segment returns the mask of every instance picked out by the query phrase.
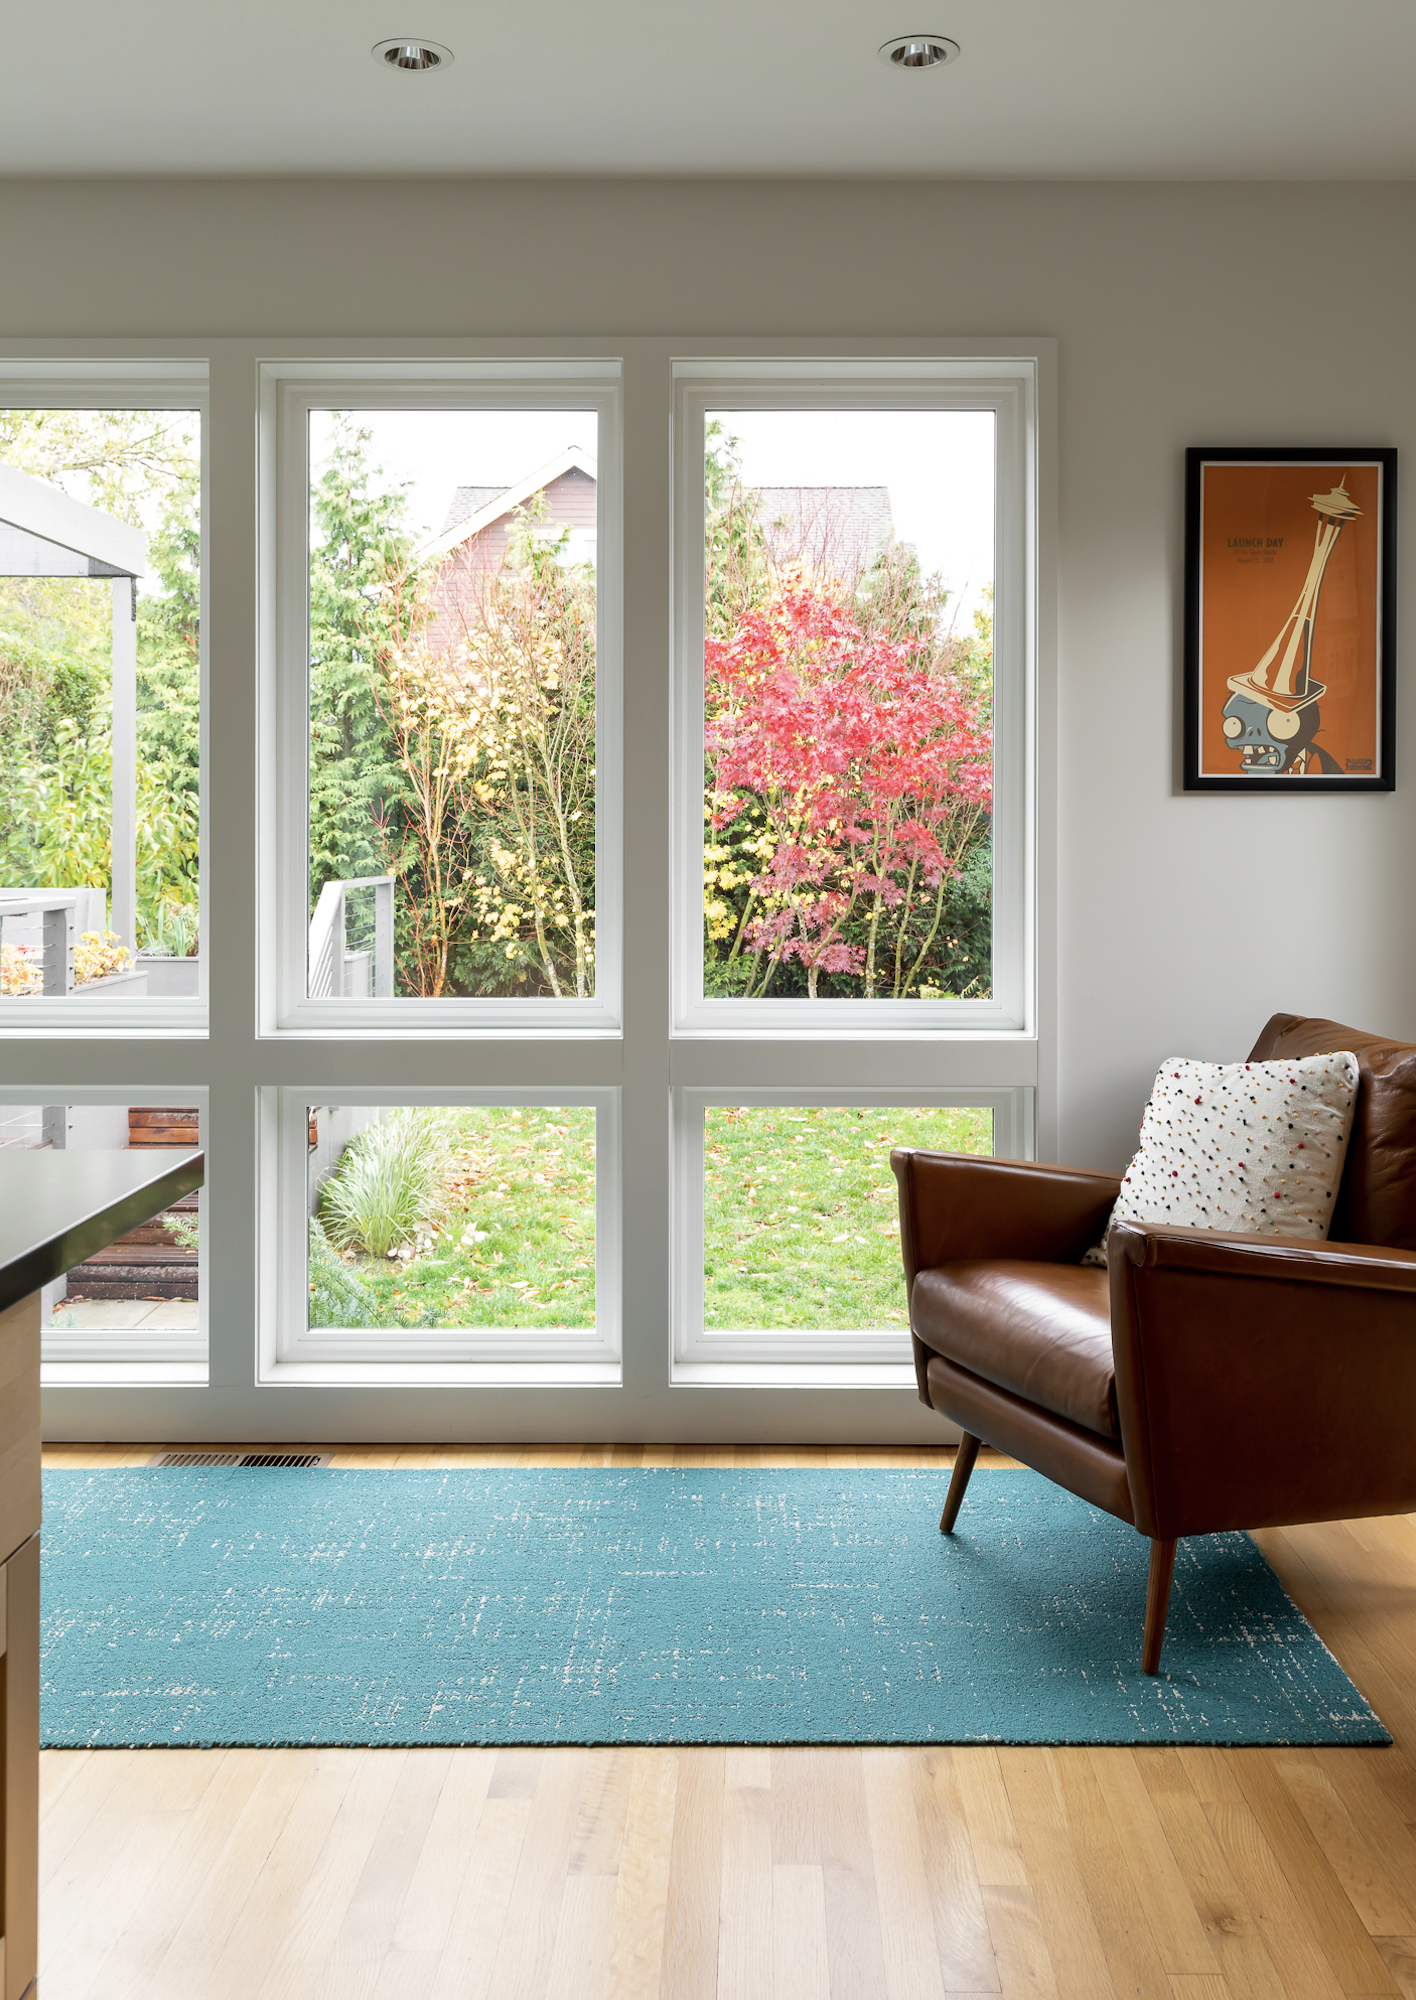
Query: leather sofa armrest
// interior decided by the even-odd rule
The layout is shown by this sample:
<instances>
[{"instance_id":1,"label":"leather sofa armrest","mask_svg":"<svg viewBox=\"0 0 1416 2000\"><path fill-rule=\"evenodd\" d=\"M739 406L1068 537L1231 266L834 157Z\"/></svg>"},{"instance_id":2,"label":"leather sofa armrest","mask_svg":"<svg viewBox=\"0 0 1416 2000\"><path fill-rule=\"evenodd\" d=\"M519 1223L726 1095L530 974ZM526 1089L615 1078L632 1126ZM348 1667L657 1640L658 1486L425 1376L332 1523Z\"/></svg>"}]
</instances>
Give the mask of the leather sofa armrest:
<instances>
[{"instance_id":1,"label":"leather sofa armrest","mask_svg":"<svg viewBox=\"0 0 1416 2000\"><path fill-rule=\"evenodd\" d=\"M1107 1242L1118 1413L1138 1529L1162 1538L1409 1510L1416 1501L1416 1253L1365 1245L1237 1235L1117 1222Z\"/></svg>"},{"instance_id":2,"label":"leather sofa armrest","mask_svg":"<svg viewBox=\"0 0 1416 2000\"><path fill-rule=\"evenodd\" d=\"M1114 1266L1118 1260L1155 1269L1200 1271L1252 1280L1286 1278L1305 1283L1319 1283L1416 1293L1416 1252L1381 1246L1210 1231L1202 1229L1143 1224L1118 1220L1108 1240L1108 1262Z\"/></svg>"},{"instance_id":3,"label":"leather sofa armrest","mask_svg":"<svg viewBox=\"0 0 1416 2000\"><path fill-rule=\"evenodd\" d=\"M918 1271L959 1259L1003 1258L1075 1263L1102 1237L1120 1186L1118 1175L985 1156L942 1154L901 1147L890 1154L898 1185L902 1251L908 1292Z\"/></svg>"}]
</instances>

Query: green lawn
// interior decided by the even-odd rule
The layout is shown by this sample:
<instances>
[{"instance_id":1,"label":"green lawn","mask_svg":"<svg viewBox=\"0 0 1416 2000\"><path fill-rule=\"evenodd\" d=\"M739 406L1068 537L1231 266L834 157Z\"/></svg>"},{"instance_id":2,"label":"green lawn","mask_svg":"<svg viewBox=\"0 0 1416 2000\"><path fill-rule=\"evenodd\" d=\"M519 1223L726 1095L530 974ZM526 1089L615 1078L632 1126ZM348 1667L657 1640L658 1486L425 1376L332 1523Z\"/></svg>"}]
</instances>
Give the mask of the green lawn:
<instances>
[{"instance_id":1,"label":"green lawn","mask_svg":"<svg viewBox=\"0 0 1416 2000\"><path fill-rule=\"evenodd\" d=\"M906 1324L890 1147L899 1143L982 1154L992 1150L991 1111L834 1108L709 1108L705 1120L705 1322L710 1329L887 1328ZM476 1107L447 1113L453 1150L446 1209L431 1248L408 1262L355 1255L344 1264L364 1287L373 1326L503 1328L593 1327L595 1314L595 1115L592 1107Z\"/></svg>"},{"instance_id":2,"label":"green lawn","mask_svg":"<svg viewBox=\"0 0 1416 2000\"><path fill-rule=\"evenodd\" d=\"M509 1328L593 1327L595 1319L595 1113L593 1107L496 1107L449 1112L454 1150L447 1209L431 1250L406 1263L360 1256L345 1261L371 1294L373 1325L392 1327L424 1325ZM485 1233L486 1240L464 1245L463 1235L473 1231Z\"/></svg>"},{"instance_id":3,"label":"green lawn","mask_svg":"<svg viewBox=\"0 0 1416 2000\"><path fill-rule=\"evenodd\" d=\"M992 1113L986 1109L856 1109L748 1107L708 1109L705 1118L705 1324L710 1330L903 1328L907 1322L896 1207L896 1186L887 1158L893 1144L983 1154L992 1151Z\"/></svg>"}]
</instances>

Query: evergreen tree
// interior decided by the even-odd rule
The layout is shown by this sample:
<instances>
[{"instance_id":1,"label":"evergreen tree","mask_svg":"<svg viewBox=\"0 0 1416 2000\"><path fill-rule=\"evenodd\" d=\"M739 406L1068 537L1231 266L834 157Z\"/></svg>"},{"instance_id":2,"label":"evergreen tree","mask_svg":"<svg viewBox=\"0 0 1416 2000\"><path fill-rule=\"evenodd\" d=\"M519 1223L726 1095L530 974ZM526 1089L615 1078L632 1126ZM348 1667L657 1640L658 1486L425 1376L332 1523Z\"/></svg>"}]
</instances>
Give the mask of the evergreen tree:
<instances>
[{"instance_id":1,"label":"evergreen tree","mask_svg":"<svg viewBox=\"0 0 1416 2000\"><path fill-rule=\"evenodd\" d=\"M194 467L174 485L163 505L159 528L149 541L150 568L161 586L160 592L147 591L139 596L137 645L138 737L140 758L169 761L178 784L195 794L198 788L200 737L200 574L201 534L198 475Z\"/></svg>"},{"instance_id":2,"label":"evergreen tree","mask_svg":"<svg viewBox=\"0 0 1416 2000\"><path fill-rule=\"evenodd\" d=\"M376 707L371 661L392 638L386 586L389 577L405 569L412 544L404 526L407 499L402 489L388 485L369 458L370 432L341 415L330 454L312 489L309 618L310 652L310 892L312 910L324 882L385 872L378 830L382 825L397 846L406 789L392 743Z\"/></svg>"}]
</instances>

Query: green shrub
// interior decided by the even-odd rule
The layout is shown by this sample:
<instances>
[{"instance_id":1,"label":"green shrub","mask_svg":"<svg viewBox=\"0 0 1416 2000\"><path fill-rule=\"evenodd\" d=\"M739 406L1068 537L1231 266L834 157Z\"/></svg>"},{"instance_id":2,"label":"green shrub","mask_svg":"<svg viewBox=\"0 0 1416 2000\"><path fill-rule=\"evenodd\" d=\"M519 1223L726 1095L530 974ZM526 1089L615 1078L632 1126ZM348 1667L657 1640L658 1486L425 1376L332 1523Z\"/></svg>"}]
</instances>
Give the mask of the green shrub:
<instances>
[{"instance_id":1,"label":"green shrub","mask_svg":"<svg viewBox=\"0 0 1416 2000\"><path fill-rule=\"evenodd\" d=\"M165 1227L178 1246L193 1250L198 1249L200 1240L199 1214L182 1214L175 1211L167 1211L161 1219Z\"/></svg>"},{"instance_id":2,"label":"green shrub","mask_svg":"<svg viewBox=\"0 0 1416 2000\"><path fill-rule=\"evenodd\" d=\"M354 1137L320 1192L319 1208L326 1234L337 1249L359 1248L375 1256L387 1256L430 1228L442 1208L448 1160L447 1113L433 1109L408 1107L392 1111Z\"/></svg>"},{"instance_id":3,"label":"green shrub","mask_svg":"<svg viewBox=\"0 0 1416 2000\"><path fill-rule=\"evenodd\" d=\"M371 1326L376 1323L369 1294L360 1277L334 1251L319 1221L312 1216L309 1222L308 1278L309 1282L308 1324L311 1328L322 1327L346 1328Z\"/></svg>"}]
</instances>

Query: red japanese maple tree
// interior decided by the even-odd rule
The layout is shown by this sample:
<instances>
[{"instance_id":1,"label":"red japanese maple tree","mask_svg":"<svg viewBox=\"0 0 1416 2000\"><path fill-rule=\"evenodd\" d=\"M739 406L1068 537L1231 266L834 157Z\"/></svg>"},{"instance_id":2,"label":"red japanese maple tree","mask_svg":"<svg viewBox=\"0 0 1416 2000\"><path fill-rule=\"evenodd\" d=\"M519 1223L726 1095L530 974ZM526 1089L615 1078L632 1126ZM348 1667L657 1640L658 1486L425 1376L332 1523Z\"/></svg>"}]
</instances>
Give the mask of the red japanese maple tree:
<instances>
[{"instance_id":1,"label":"red japanese maple tree","mask_svg":"<svg viewBox=\"0 0 1416 2000\"><path fill-rule=\"evenodd\" d=\"M798 569L782 572L765 604L741 612L730 639L705 642L705 745L708 761L709 923L727 910L712 887L749 890L734 930L730 958L750 957L743 995L763 993L779 965L795 960L804 968L809 996L817 997L820 973L854 976L866 997L916 991L939 932L946 886L991 804L991 735L978 702L938 663L928 642L868 634L831 581ZM749 854L758 864L749 871L716 865ZM729 849L721 844L745 814L750 824ZM911 935L908 919L923 906L930 921Z\"/></svg>"}]
</instances>

